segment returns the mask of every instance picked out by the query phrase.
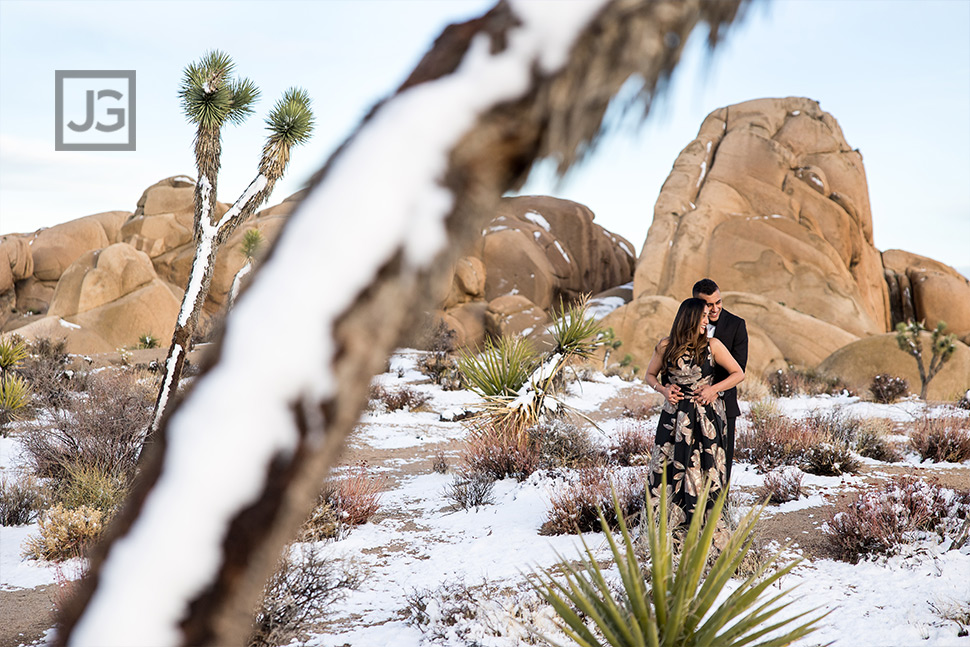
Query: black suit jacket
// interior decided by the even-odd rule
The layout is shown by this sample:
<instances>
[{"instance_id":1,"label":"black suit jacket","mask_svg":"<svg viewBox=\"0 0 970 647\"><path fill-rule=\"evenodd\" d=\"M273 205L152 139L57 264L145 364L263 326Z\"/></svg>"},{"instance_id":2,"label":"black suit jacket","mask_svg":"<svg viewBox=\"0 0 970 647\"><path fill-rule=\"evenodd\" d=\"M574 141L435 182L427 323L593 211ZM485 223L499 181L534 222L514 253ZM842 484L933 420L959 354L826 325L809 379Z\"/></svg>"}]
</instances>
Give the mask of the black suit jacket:
<instances>
[{"instance_id":1,"label":"black suit jacket","mask_svg":"<svg viewBox=\"0 0 970 647\"><path fill-rule=\"evenodd\" d=\"M720 340L727 348L743 370L745 371L748 353L748 338L745 321L736 315L722 309L715 327L714 337ZM741 413L737 401L737 392L736 387L723 392L727 417L736 417ZM719 365L715 364L713 384L723 380L729 373Z\"/></svg>"}]
</instances>

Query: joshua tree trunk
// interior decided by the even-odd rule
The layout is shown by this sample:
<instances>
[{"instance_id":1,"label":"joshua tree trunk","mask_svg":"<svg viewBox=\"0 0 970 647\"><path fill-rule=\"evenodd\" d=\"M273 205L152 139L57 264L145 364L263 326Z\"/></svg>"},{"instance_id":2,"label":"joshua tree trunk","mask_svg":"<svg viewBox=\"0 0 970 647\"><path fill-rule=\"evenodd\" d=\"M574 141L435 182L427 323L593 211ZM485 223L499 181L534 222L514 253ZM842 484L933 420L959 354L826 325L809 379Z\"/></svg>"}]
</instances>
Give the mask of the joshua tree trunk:
<instances>
[{"instance_id":1,"label":"joshua tree trunk","mask_svg":"<svg viewBox=\"0 0 970 647\"><path fill-rule=\"evenodd\" d=\"M555 154L564 171L593 144L609 101L632 74L642 75L646 99L672 70L691 30L702 20L710 23L714 40L720 27L734 19L741 0L671 0L661 1L515 5L503 1L481 18L447 28L396 95L377 107L320 172L229 317L218 345L219 355L163 424L137 488L93 561L57 636L60 642L75 644L242 644L247 638L253 606L281 551L312 508L319 489L365 404L370 379L383 365L411 311L421 306L432 274L446 270L492 214L502 193L521 185L535 159ZM298 270L328 281L326 289L301 290L302 311L280 318L278 309L295 306L286 288ZM256 364L245 350L270 328L287 345Z\"/></svg>"},{"instance_id":2,"label":"joshua tree trunk","mask_svg":"<svg viewBox=\"0 0 970 647\"><path fill-rule=\"evenodd\" d=\"M221 219L214 218L215 193L207 176L201 175L196 191L202 201L201 217L197 218L196 233L196 252L165 364L165 370L149 431L150 437L154 437L172 401L172 394L177 387L183 371L186 356L190 349L204 303L209 291L217 254L223 242L228 239L238 226L250 216L272 190L275 181L268 181L264 175L260 174Z\"/></svg>"}]
</instances>

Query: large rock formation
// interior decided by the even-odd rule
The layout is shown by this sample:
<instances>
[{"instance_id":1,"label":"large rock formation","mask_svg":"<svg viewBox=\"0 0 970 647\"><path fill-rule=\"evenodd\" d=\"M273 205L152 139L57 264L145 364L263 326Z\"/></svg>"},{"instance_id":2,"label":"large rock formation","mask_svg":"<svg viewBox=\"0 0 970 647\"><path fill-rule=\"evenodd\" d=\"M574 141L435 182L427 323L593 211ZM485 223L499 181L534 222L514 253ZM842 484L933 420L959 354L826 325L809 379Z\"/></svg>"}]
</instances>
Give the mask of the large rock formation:
<instances>
[{"instance_id":1,"label":"large rock formation","mask_svg":"<svg viewBox=\"0 0 970 647\"><path fill-rule=\"evenodd\" d=\"M632 280L635 259L629 242L595 224L593 211L581 204L548 196L522 196L503 199L498 211L469 255L460 259L453 273L446 275L447 284L438 290L442 309L437 316L456 333L456 343L463 346L478 347L486 337L513 333L539 337L560 303L570 304L583 294L595 294Z\"/></svg>"},{"instance_id":2,"label":"large rock formation","mask_svg":"<svg viewBox=\"0 0 970 647\"><path fill-rule=\"evenodd\" d=\"M691 286L698 278L711 277L727 290L753 293L829 323L857 336L885 332L890 324L888 296L880 255L873 245L871 214L861 154L849 147L835 119L808 98L760 99L717 110L706 118L695 140L682 151L661 191L635 276L635 296L660 294L681 298L689 295Z\"/></svg>"}]
</instances>

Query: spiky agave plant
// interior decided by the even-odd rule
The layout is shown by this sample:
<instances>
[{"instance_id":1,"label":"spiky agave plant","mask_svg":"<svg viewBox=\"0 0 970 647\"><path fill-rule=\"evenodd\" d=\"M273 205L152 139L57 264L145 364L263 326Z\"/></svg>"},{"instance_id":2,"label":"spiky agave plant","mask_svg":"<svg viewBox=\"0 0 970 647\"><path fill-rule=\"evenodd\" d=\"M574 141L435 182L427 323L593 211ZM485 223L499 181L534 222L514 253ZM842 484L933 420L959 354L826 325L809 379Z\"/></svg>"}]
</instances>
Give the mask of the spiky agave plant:
<instances>
[{"instance_id":1,"label":"spiky agave plant","mask_svg":"<svg viewBox=\"0 0 970 647\"><path fill-rule=\"evenodd\" d=\"M791 629L792 624L815 610L777 621L771 620L791 603L781 602L791 588L764 600L762 594L796 566L798 561L790 562L769 575L768 570L782 557L779 550L725 598L716 603L729 579L735 576L754 540L753 529L765 505L753 509L746 514L713 564L706 578L701 578L709 556L716 525L726 500L726 490L721 491L705 523L703 514L695 514L688 528L678 566L674 566L673 540L668 529L666 482L662 483L657 512L648 493L646 510L650 584L646 582L615 493L613 498L620 534L618 542L601 510L599 518L622 582L618 593L603 572L591 550L583 538L584 551L577 567L563 559L558 566L566 574L559 580L550 569L533 574L531 582L559 616L560 629L576 644L584 647L671 646L680 645L730 647L745 645L772 647L787 645L816 630L825 613ZM698 511L706 508L710 488L707 484L696 503ZM550 644L557 645L550 637L542 636Z\"/></svg>"},{"instance_id":2,"label":"spiky agave plant","mask_svg":"<svg viewBox=\"0 0 970 647\"><path fill-rule=\"evenodd\" d=\"M29 383L21 376L11 373L7 373L0 375L0 429L6 426L9 422L20 419L30 405L32 388Z\"/></svg>"}]
</instances>

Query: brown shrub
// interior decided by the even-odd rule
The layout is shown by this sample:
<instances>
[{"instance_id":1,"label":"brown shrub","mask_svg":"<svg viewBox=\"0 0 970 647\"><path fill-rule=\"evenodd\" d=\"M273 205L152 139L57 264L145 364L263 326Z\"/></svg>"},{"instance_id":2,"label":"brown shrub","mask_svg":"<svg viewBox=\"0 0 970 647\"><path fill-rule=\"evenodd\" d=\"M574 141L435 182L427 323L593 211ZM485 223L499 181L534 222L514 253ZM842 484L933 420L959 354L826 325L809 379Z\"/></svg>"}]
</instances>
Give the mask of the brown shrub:
<instances>
[{"instance_id":1,"label":"brown shrub","mask_svg":"<svg viewBox=\"0 0 970 647\"><path fill-rule=\"evenodd\" d=\"M644 465L648 464L654 447L655 429L644 421L638 420L633 422L619 426L615 440L608 450L608 456L611 462L624 466Z\"/></svg>"},{"instance_id":2,"label":"brown shrub","mask_svg":"<svg viewBox=\"0 0 970 647\"><path fill-rule=\"evenodd\" d=\"M478 419L471 425L469 434L462 451L463 471L467 473L480 473L488 475L494 480L499 480L509 477L524 480L541 466L542 450L537 437L513 425L495 424L485 419Z\"/></svg>"},{"instance_id":3,"label":"brown shrub","mask_svg":"<svg viewBox=\"0 0 970 647\"><path fill-rule=\"evenodd\" d=\"M60 561L84 556L89 546L101 536L105 525L105 516L101 510L84 506L74 509L66 509L60 503L42 514L38 522L40 535L30 535L23 543L23 553L26 558L48 561Z\"/></svg>"},{"instance_id":4,"label":"brown shrub","mask_svg":"<svg viewBox=\"0 0 970 647\"><path fill-rule=\"evenodd\" d=\"M804 474L799 469L788 468L773 470L765 476L764 483L758 491L758 499L765 500L770 504L778 504L798 500L802 495L802 482Z\"/></svg>"},{"instance_id":5,"label":"brown shrub","mask_svg":"<svg viewBox=\"0 0 970 647\"><path fill-rule=\"evenodd\" d=\"M335 481L329 490L328 500L336 511L340 523L350 526L365 524L380 508L380 500L385 484L385 478L373 475L365 463L361 462L350 469L349 475Z\"/></svg>"},{"instance_id":6,"label":"brown shrub","mask_svg":"<svg viewBox=\"0 0 970 647\"><path fill-rule=\"evenodd\" d=\"M949 415L937 418L932 418L925 416L917 421L910 437L911 446L920 454L922 461L931 460L939 462L961 462L970 459L970 417L955 415Z\"/></svg>"},{"instance_id":7,"label":"brown shrub","mask_svg":"<svg viewBox=\"0 0 970 647\"><path fill-rule=\"evenodd\" d=\"M370 399L376 401L380 402L384 409L388 412L403 410L414 411L426 403L430 398L430 396L415 389L406 386L396 389L387 389L379 385L373 385L370 391Z\"/></svg>"},{"instance_id":8,"label":"brown shrub","mask_svg":"<svg viewBox=\"0 0 970 647\"><path fill-rule=\"evenodd\" d=\"M856 434L854 448L857 453L871 459L887 462L898 462L902 460L903 456L897 444L890 440L888 436L892 431L892 422L886 419L866 419Z\"/></svg>"},{"instance_id":9,"label":"brown shrub","mask_svg":"<svg viewBox=\"0 0 970 647\"><path fill-rule=\"evenodd\" d=\"M738 459L753 463L763 473L784 465L797 465L802 462L807 451L819 441L818 436L805 425L793 419L777 414L756 412L753 408L751 428L737 429L736 442L736 455Z\"/></svg>"},{"instance_id":10,"label":"brown shrub","mask_svg":"<svg viewBox=\"0 0 970 647\"><path fill-rule=\"evenodd\" d=\"M612 494L615 490L625 520L629 523L630 517L640 512L645 504L645 473L638 470L627 470L609 473L605 468L590 468L577 471L577 480L556 491L551 498L551 506L539 534L552 535L597 531L601 530L599 514L601 509L611 528L618 528L618 520L613 504Z\"/></svg>"},{"instance_id":11,"label":"brown shrub","mask_svg":"<svg viewBox=\"0 0 970 647\"><path fill-rule=\"evenodd\" d=\"M850 502L842 502L823 528L830 546L838 559L855 563L863 556L889 552L906 541L908 532L917 531L931 531L944 535L953 531L970 512L970 506L965 497L954 496L934 481L929 482L905 476L895 478L881 488L867 490Z\"/></svg>"}]
</instances>

